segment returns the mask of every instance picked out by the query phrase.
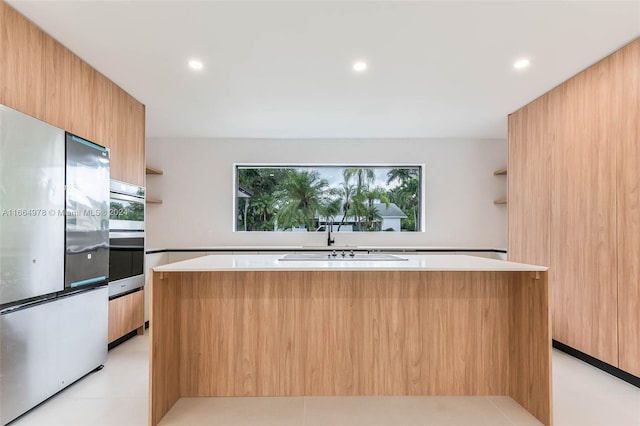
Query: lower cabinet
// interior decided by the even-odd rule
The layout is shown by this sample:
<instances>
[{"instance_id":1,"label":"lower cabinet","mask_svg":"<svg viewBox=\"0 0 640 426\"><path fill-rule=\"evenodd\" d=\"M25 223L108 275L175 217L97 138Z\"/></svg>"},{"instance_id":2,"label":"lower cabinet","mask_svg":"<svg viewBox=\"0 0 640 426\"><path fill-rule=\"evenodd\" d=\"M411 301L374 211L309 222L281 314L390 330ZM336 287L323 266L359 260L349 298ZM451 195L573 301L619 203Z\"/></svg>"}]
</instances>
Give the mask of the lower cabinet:
<instances>
[{"instance_id":1,"label":"lower cabinet","mask_svg":"<svg viewBox=\"0 0 640 426\"><path fill-rule=\"evenodd\" d=\"M108 343L111 343L121 337L132 331L137 330L138 334L144 334L144 289L120 297L109 300Z\"/></svg>"}]
</instances>

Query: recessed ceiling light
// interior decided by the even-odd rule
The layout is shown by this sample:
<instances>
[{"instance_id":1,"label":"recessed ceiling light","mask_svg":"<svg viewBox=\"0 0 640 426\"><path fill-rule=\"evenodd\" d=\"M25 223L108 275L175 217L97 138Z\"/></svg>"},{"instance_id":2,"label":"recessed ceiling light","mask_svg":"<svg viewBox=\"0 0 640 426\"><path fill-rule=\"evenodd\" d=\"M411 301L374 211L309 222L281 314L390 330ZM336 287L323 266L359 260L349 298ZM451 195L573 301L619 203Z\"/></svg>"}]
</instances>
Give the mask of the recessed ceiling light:
<instances>
[{"instance_id":1,"label":"recessed ceiling light","mask_svg":"<svg viewBox=\"0 0 640 426\"><path fill-rule=\"evenodd\" d=\"M353 67L354 71L358 72L362 72L366 70L367 68L367 63L363 61L358 61L353 64Z\"/></svg>"},{"instance_id":2,"label":"recessed ceiling light","mask_svg":"<svg viewBox=\"0 0 640 426\"><path fill-rule=\"evenodd\" d=\"M194 59L193 60L189 60L188 64L190 68L194 69L195 70L200 70L203 68L203 64L199 61Z\"/></svg>"},{"instance_id":3,"label":"recessed ceiling light","mask_svg":"<svg viewBox=\"0 0 640 426\"><path fill-rule=\"evenodd\" d=\"M513 65L515 69L519 70L527 68L530 64L530 60L526 58L523 58L516 61L515 61Z\"/></svg>"}]
</instances>

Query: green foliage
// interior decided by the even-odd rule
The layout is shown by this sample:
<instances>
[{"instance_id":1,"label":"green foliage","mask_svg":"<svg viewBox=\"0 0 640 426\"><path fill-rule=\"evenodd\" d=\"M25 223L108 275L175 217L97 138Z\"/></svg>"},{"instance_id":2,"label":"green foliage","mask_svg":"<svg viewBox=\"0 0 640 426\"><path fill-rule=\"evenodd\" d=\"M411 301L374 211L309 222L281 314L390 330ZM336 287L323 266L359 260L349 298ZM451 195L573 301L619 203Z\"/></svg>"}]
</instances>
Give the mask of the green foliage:
<instances>
[{"instance_id":1,"label":"green foliage","mask_svg":"<svg viewBox=\"0 0 640 426\"><path fill-rule=\"evenodd\" d=\"M308 231L315 231L316 227L315 220L315 215L325 208L322 196L324 192L328 190L328 183L325 179L320 179L318 171L297 171L293 170L287 177L282 184L282 190L278 193L279 197L278 227L286 229L304 225Z\"/></svg>"},{"instance_id":2,"label":"green foliage","mask_svg":"<svg viewBox=\"0 0 640 426\"><path fill-rule=\"evenodd\" d=\"M144 204L140 203L127 203L126 206L122 204L117 202L113 202L110 206L110 218L120 220L135 220L140 221L144 220Z\"/></svg>"},{"instance_id":3,"label":"green foliage","mask_svg":"<svg viewBox=\"0 0 640 426\"><path fill-rule=\"evenodd\" d=\"M406 219L402 219L401 224L402 230L411 231L416 231L420 230L419 217L420 201L419 197L420 193L420 178L417 169L392 169L388 174L387 184L394 182L400 184L389 192L389 197L390 201L397 205L408 217Z\"/></svg>"},{"instance_id":4,"label":"green foliage","mask_svg":"<svg viewBox=\"0 0 640 426\"><path fill-rule=\"evenodd\" d=\"M335 222L339 219L337 230L348 221L353 224L353 231L381 231L382 218L374 203L380 202L388 207L393 202L410 217L402 220L402 230L419 230L418 222L420 205L419 198L420 180L417 168L401 168L391 169L387 175L387 184L395 187L389 190L379 185L374 187L375 182L375 171L371 168L361 168L353 167L342 169L343 182L337 187L330 187L327 181L321 177L317 170L300 168L239 168L237 179L242 189L250 194L250 197L238 197L237 214L237 230L262 231L286 230L294 228L304 228L308 231L316 231L319 221L329 220ZM393 230L388 227L385 231Z\"/></svg>"}]
</instances>

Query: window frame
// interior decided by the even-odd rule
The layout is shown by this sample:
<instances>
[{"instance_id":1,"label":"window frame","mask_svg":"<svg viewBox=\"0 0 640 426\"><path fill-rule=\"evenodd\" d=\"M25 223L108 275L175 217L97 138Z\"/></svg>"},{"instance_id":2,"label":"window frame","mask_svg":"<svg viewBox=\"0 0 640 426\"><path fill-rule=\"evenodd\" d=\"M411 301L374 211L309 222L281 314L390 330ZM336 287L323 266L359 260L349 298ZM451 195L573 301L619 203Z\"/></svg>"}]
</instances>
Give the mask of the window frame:
<instances>
[{"instance_id":1,"label":"window frame","mask_svg":"<svg viewBox=\"0 0 640 426\"><path fill-rule=\"evenodd\" d=\"M401 232L375 231L340 231L341 234L417 234L426 232L426 167L425 163L356 163L270 163L234 162L232 165L232 189L231 193L232 199L232 219L231 224L233 233L251 233L278 234L278 231L250 231L238 230L238 219L237 214L239 197L236 196L239 189L238 174L239 168L331 168L419 168L420 207L419 212L420 229L416 231Z\"/></svg>"}]
</instances>

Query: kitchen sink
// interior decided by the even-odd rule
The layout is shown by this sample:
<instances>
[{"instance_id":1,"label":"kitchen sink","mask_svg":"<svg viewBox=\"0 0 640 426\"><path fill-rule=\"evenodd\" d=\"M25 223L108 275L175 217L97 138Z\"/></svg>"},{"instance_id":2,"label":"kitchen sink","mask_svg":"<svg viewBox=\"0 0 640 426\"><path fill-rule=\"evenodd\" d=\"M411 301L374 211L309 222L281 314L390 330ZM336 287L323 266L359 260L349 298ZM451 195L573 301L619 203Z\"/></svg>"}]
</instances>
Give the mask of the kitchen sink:
<instances>
[{"instance_id":1,"label":"kitchen sink","mask_svg":"<svg viewBox=\"0 0 640 426\"><path fill-rule=\"evenodd\" d=\"M280 261L405 261L409 260L395 255L375 253L356 253L352 255L348 253L338 253L334 256L330 253L310 253L306 254L288 254L277 260Z\"/></svg>"}]
</instances>

